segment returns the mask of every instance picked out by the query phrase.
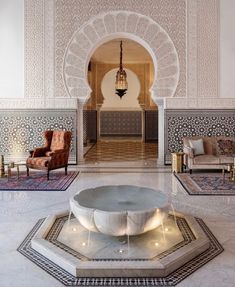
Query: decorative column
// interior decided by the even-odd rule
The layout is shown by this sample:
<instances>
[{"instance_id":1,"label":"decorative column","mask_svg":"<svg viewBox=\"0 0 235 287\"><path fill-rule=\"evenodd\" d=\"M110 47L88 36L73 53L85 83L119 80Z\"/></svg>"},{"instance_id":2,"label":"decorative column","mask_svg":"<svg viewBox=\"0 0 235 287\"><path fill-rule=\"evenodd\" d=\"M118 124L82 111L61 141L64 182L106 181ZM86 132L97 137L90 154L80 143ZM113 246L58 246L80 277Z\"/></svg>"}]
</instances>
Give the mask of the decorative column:
<instances>
[{"instance_id":1,"label":"decorative column","mask_svg":"<svg viewBox=\"0 0 235 287\"><path fill-rule=\"evenodd\" d=\"M140 104L141 110L141 122L142 128L141 126L142 132L141 130L142 138L142 142L145 142L145 104Z\"/></svg>"},{"instance_id":2,"label":"decorative column","mask_svg":"<svg viewBox=\"0 0 235 287\"><path fill-rule=\"evenodd\" d=\"M97 142L100 138L100 112L102 105L103 104L98 104L96 105L97 115Z\"/></svg>"},{"instance_id":3,"label":"decorative column","mask_svg":"<svg viewBox=\"0 0 235 287\"><path fill-rule=\"evenodd\" d=\"M155 103L158 107L158 164L163 165L165 162L164 163L165 155L164 140L165 136L164 119L164 106L165 100L163 99L159 99L153 98L153 99Z\"/></svg>"},{"instance_id":4,"label":"decorative column","mask_svg":"<svg viewBox=\"0 0 235 287\"><path fill-rule=\"evenodd\" d=\"M85 103L79 99L77 101L77 145L76 149L77 160L77 164L82 162L84 161L83 152L83 116L83 110Z\"/></svg>"}]
</instances>

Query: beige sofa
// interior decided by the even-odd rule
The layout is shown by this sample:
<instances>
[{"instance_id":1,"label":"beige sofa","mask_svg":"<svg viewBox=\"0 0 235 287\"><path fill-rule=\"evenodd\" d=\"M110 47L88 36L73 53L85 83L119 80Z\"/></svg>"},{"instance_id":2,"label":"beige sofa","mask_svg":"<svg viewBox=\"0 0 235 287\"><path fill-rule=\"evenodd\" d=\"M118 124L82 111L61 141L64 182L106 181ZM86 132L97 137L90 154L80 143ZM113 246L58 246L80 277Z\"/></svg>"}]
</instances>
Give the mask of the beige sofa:
<instances>
[{"instance_id":1,"label":"beige sofa","mask_svg":"<svg viewBox=\"0 0 235 287\"><path fill-rule=\"evenodd\" d=\"M222 169L226 164L230 164L234 163L235 151L235 137L202 137L198 136L196 137L187 137L183 138L183 150L185 154L184 163L191 173L193 169ZM191 144L202 139L204 151L204 154L195 154L195 151Z\"/></svg>"}]
</instances>

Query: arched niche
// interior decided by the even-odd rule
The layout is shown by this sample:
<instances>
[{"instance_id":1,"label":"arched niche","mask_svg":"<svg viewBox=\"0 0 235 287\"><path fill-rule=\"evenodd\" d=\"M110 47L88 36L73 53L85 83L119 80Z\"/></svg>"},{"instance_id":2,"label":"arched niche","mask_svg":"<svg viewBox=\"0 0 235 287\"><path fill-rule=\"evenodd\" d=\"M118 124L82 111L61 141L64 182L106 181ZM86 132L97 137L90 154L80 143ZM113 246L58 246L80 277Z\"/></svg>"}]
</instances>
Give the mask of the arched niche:
<instances>
[{"instance_id":1,"label":"arched niche","mask_svg":"<svg viewBox=\"0 0 235 287\"><path fill-rule=\"evenodd\" d=\"M151 56L154 66L154 78L152 86L150 89L151 96L154 102L158 105L159 115L159 124L160 138L158 146L159 154L164 158L164 98L174 96L178 83L180 70L178 56L176 49L173 42L166 31L157 23L149 17L130 11L110 11L95 16L81 26L73 35L69 42L64 56L63 69L63 77L65 86L68 96L73 97L78 99L78 116L77 120L78 124L77 132L82 136L83 130L82 106L90 98L91 90L87 80L88 64L93 53L99 46L108 41L118 38L126 38L137 42L145 48ZM77 152L79 161L83 156L83 141L81 136L78 137Z\"/></svg>"},{"instance_id":2,"label":"arched niche","mask_svg":"<svg viewBox=\"0 0 235 287\"><path fill-rule=\"evenodd\" d=\"M69 42L64 56L63 75L66 89L69 96L77 98L82 102L86 102L90 96L91 90L87 80L87 69L90 58L94 51L101 45L106 42L116 38L127 38L137 42L143 46L148 51L152 58L154 65L154 80L151 89L151 95L154 101L158 98L173 97L178 83L179 75L179 65L178 56L174 45L171 39L165 30L157 23L150 18L140 14L128 11L109 11L109 12L98 15L91 19L76 31Z\"/></svg>"}]
</instances>

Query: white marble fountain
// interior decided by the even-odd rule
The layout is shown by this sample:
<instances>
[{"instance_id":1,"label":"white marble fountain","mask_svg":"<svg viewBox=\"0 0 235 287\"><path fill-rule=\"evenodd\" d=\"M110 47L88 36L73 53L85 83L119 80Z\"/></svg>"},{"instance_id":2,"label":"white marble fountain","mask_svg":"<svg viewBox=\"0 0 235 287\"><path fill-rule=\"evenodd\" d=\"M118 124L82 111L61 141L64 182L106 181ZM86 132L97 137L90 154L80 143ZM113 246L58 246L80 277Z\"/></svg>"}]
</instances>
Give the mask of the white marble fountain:
<instances>
[{"instance_id":1,"label":"white marble fountain","mask_svg":"<svg viewBox=\"0 0 235 287\"><path fill-rule=\"evenodd\" d=\"M134 235L138 235L154 229L160 225L167 218L169 207L168 197L164 193L149 188L126 185L114 185L112 186L104 186L83 190L78 193L70 199L70 204L71 210L80 223L87 229L94 232L101 232L101 233L113 236Z\"/></svg>"},{"instance_id":2,"label":"white marble fountain","mask_svg":"<svg viewBox=\"0 0 235 287\"><path fill-rule=\"evenodd\" d=\"M70 217L68 211L51 215L47 217L31 241L31 247L39 253L74 276L97 277L165 277L208 249L210 245L210 241L195 218L168 210L171 206L167 195L160 191L145 187L125 185L108 185L79 191L70 200L71 211L75 217Z\"/></svg>"}]
</instances>

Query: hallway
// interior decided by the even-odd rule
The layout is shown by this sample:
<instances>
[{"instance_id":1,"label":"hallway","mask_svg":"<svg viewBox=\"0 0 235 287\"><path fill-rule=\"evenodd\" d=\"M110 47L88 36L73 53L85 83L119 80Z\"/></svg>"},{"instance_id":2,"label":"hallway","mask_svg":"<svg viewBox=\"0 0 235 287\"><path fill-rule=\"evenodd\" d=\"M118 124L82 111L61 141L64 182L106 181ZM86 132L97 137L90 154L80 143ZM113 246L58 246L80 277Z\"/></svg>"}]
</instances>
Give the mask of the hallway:
<instances>
[{"instance_id":1,"label":"hallway","mask_svg":"<svg viewBox=\"0 0 235 287\"><path fill-rule=\"evenodd\" d=\"M133 162L140 161L155 161L158 157L158 143L142 143L141 139L135 138L115 138L103 138L96 143L96 144L91 147L85 155L85 163L94 162L112 162L135 161Z\"/></svg>"}]
</instances>

